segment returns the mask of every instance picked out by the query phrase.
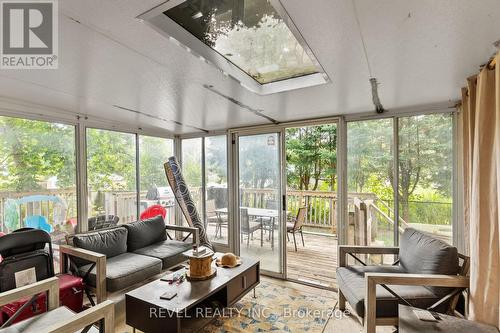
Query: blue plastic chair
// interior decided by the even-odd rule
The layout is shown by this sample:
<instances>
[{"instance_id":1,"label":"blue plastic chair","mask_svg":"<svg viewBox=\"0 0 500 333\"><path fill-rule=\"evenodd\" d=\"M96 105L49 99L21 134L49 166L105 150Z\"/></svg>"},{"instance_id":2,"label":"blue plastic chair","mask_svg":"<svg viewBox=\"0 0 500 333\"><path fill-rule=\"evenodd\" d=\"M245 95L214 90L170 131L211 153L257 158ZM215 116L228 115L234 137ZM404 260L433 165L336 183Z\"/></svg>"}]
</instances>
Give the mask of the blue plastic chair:
<instances>
[{"instance_id":1,"label":"blue plastic chair","mask_svg":"<svg viewBox=\"0 0 500 333\"><path fill-rule=\"evenodd\" d=\"M44 216L36 215L32 215L34 216L27 216L24 222L26 228L27 227L39 229L47 232L50 233L53 231L53 227L49 224L46 217Z\"/></svg>"}]
</instances>

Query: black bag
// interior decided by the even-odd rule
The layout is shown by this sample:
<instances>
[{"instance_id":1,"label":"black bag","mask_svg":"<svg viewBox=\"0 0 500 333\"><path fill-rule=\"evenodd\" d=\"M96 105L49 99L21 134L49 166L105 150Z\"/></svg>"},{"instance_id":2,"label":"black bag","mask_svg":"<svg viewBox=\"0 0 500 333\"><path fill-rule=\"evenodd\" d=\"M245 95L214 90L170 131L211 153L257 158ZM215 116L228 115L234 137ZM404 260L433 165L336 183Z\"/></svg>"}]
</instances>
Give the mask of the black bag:
<instances>
[{"instance_id":1,"label":"black bag","mask_svg":"<svg viewBox=\"0 0 500 333\"><path fill-rule=\"evenodd\" d=\"M49 278L55 276L54 272L52 248L50 235L46 232L42 230L28 228L24 228L15 231L0 238L0 254L3 259L0 265L0 292L4 292L22 286L16 284L26 283L25 276L35 276L37 281Z\"/></svg>"}]
</instances>

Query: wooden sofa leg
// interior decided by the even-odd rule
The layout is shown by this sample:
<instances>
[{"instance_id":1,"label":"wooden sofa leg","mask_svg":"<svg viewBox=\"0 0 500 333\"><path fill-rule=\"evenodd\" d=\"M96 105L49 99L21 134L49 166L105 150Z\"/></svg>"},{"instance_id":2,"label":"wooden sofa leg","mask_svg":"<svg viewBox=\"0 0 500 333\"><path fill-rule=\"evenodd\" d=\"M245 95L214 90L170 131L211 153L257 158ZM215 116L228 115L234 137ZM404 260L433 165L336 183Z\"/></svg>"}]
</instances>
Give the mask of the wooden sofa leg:
<instances>
[{"instance_id":1,"label":"wooden sofa leg","mask_svg":"<svg viewBox=\"0 0 500 333\"><path fill-rule=\"evenodd\" d=\"M338 306L340 311L345 311L346 304L346 300L344 295L343 294L339 288L338 293Z\"/></svg>"},{"instance_id":2,"label":"wooden sofa leg","mask_svg":"<svg viewBox=\"0 0 500 333\"><path fill-rule=\"evenodd\" d=\"M373 280L369 278L365 278L366 282L365 310L364 321L364 333L376 333L376 285Z\"/></svg>"}]
</instances>

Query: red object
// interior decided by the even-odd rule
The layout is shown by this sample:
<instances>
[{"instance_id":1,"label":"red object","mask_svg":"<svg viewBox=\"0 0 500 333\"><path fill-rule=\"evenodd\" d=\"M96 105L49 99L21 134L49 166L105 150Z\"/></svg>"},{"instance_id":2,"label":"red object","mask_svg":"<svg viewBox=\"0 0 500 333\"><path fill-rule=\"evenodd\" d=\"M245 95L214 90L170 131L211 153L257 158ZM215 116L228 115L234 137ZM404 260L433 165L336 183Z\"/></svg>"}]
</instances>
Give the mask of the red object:
<instances>
[{"instance_id":1,"label":"red object","mask_svg":"<svg viewBox=\"0 0 500 333\"><path fill-rule=\"evenodd\" d=\"M60 305L65 306L75 312L81 312L83 308L83 300L84 288L83 279L80 277L68 274L62 274L57 276L59 280L59 291ZM46 311L47 305L46 294L44 293L39 295L34 303L23 311L12 323L16 323L42 313ZM11 303L3 306L1 310L1 316L0 321L2 324L8 320L18 309L30 299L29 297Z\"/></svg>"},{"instance_id":2,"label":"red object","mask_svg":"<svg viewBox=\"0 0 500 333\"><path fill-rule=\"evenodd\" d=\"M155 216L162 215L163 219L165 219L167 211L163 206L159 205L152 205L144 210L140 215L140 219L143 220L155 217Z\"/></svg>"},{"instance_id":3,"label":"red object","mask_svg":"<svg viewBox=\"0 0 500 333\"><path fill-rule=\"evenodd\" d=\"M65 306L75 312L81 312L83 308L84 286L83 279L77 276L68 274L62 274L57 276L59 280L59 284L60 304Z\"/></svg>"}]
</instances>

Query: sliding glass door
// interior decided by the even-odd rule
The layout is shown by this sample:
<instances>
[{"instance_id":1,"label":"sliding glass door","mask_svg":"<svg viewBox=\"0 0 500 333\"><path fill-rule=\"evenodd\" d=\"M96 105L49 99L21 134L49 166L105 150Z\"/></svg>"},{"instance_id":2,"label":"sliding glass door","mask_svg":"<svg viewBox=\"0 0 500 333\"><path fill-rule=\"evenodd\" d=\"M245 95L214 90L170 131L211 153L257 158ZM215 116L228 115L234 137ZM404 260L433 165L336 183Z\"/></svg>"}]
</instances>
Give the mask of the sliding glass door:
<instances>
[{"instance_id":1,"label":"sliding glass door","mask_svg":"<svg viewBox=\"0 0 500 333\"><path fill-rule=\"evenodd\" d=\"M237 148L238 174L237 181L238 185L237 204L235 208L238 212L239 226L238 231L240 254L246 256L260 259L262 270L279 275L283 275L282 204L282 165L281 132L272 132L237 136Z\"/></svg>"}]
</instances>

